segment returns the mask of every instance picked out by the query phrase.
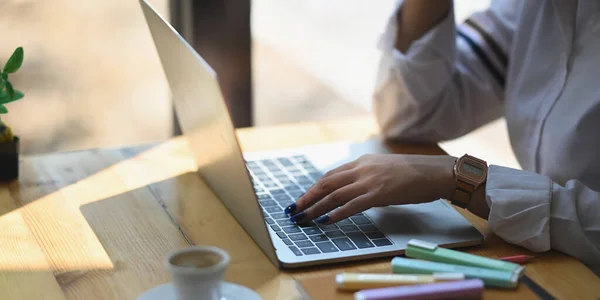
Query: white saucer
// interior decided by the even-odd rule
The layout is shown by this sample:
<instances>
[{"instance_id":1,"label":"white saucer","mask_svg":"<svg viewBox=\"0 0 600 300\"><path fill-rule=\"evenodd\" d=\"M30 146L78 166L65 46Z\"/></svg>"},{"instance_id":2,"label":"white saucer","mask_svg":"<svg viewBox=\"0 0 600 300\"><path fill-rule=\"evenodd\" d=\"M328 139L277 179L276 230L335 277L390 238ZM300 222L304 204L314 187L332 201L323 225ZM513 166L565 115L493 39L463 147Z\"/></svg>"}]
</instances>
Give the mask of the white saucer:
<instances>
[{"instance_id":1,"label":"white saucer","mask_svg":"<svg viewBox=\"0 0 600 300\"><path fill-rule=\"evenodd\" d=\"M222 282L222 296L221 300L233 300L237 299L252 300L263 300L257 293L250 289L246 287L232 283L226 282ZM174 288L170 282L165 284L159 285L153 288L148 290L138 297L137 300L177 300L176 297Z\"/></svg>"}]
</instances>

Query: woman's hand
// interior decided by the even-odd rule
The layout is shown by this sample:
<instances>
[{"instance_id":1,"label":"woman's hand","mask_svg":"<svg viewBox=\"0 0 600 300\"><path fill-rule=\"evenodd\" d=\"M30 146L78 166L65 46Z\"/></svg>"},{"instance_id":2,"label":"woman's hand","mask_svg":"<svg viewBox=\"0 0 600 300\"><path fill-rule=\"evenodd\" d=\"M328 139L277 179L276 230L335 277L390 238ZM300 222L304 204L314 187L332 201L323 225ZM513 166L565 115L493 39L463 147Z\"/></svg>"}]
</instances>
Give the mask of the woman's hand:
<instances>
[{"instance_id":1,"label":"woman's hand","mask_svg":"<svg viewBox=\"0 0 600 300\"><path fill-rule=\"evenodd\" d=\"M440 198L450 198L455 188L453 169L456 158L447 156L397 155L366 155L350 163L341 166L327 173L301 197L296 202L285 209L285 213L290 215L293 222L299 223L315 219L318 223L327 224L336 222L373 207L380 207L389 205L423 203L436 200Z\"/></svg>"}]
</instances>

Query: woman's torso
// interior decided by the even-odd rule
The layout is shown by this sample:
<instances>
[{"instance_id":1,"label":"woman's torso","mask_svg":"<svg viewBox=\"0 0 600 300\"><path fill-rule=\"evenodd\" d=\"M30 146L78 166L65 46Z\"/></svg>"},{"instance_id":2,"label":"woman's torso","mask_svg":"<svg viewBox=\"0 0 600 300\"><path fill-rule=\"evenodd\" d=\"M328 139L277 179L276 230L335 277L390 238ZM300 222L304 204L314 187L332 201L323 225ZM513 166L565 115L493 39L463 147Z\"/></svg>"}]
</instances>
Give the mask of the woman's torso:
<instances>
[{"instance_id":1,"label":"woman's torso","mask_svg":"<svg viewBox=\"0 0 600 300\"><path fill-rule=\"evenodd\" d=\"M505 97L506 101L505 112L512 145L516 155L524 169L535 171L549 176L556 182L562 184L571 179L577 179L595 190L600 191L600 140L600 1L541 1L525 1L517 17L516 30L509 56L510 58Z\"/></svg>"}]
</instances>

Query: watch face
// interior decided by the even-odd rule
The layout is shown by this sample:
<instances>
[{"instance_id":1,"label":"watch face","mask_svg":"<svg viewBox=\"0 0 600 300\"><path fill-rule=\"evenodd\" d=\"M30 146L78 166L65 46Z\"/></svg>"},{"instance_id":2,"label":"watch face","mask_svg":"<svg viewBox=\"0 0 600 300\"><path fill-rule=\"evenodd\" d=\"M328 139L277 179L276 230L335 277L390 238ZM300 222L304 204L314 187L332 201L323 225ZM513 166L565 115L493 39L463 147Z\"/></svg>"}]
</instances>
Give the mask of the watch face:
<instances>
[{"instance_id":1,"label":"watch face","mask_svg":"<svg viewBox=\"0 0 600 300\"><path fill-rule=\"evenodd\" d=\"M484 171L483 169L479 167L469 163L470 162L465 162L462 167L462 171L466 173L470 173L472 177L473 176L476 177L480 177L482 176Z\"/></svg>"},{"instance_id":2,"label":"watch face","mask_svg":"<svg viewBox=\"0 0 600 300\"><path fill-rule=\"evenodd\" d=\"M470 181L475 185L481 184L485 179L487 175L487 166L485 162L479 161L470 157L465 157L459 161L457 171L458 175L464 180Z\"/></svg>"}]
</instances>

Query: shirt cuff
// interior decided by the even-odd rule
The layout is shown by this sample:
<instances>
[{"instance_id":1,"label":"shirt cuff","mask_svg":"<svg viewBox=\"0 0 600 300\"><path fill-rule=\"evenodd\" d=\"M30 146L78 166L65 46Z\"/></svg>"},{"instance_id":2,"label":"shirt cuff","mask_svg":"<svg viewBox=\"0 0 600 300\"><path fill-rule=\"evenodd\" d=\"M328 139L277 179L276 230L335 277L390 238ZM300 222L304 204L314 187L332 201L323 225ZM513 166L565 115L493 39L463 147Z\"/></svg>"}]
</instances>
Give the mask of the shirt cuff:
<instances>
[{"instance_id":1,"label":"shirt cuff","mask_svg":"<svg viewBox=\"0 0 600 300\"><path fill-rule=\"evenodd\" d=\"M550 222L552 191L553 183L548 177L535 173L491 165L489 168L486 189L486 200L490 209L490 214L488 219L490 228L494 233L506 241L526 248L530 250L538 252L550 250Z\"/></svg>"},{"instance_id":2,"label":"shirt cuff","mask_svg":"<svg viewBox=\"0 0 600 300\"><path fill-rule=\"evenodd\" d=\"M386 28L379 41L378 47L383 53L382 62L384 71L386 76L399 76L410 91L417 93L414 98L425 99L434 98L450 79L453 71L456 54L456 27L453 7L442 21L418 39L412 42L408 49L403 53L395 48L397 28L397 14L401 10L404 0L397 1L396 8L388 21ZM380 78L379 82L383 83L387 82L389 78Z\"/></svg>"}]
</instances>

